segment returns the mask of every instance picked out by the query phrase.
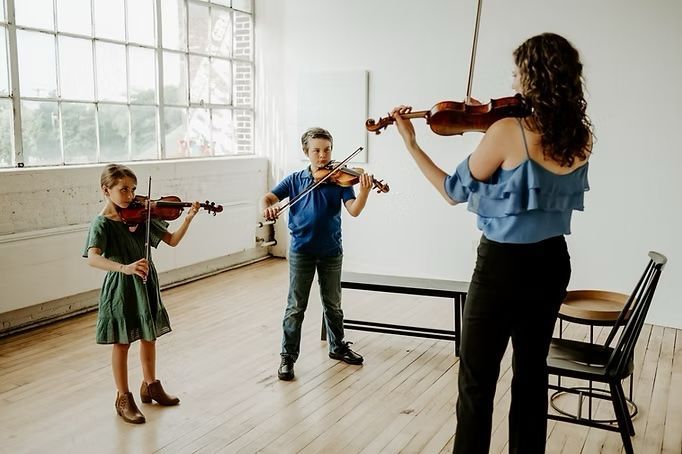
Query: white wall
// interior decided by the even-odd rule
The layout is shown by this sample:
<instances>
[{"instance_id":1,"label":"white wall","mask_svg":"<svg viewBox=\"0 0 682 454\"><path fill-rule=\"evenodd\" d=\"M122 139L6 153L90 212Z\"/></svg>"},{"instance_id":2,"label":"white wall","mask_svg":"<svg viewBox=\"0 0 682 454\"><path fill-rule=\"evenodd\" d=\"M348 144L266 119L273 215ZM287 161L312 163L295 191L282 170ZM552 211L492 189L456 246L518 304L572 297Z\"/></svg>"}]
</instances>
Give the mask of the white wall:
<instances>
[{"instance_id":1,"label":"white wall","mask_svg":"<svg viewBox=\"0 0 682 454\"><path fill-rule=\"evenodd\" d=\"M595 127L597 141L590 171L591 190L586 196L586 211L575 215L569 244L573 259L572 288L599 288L628 292L645 266L647 251L658 250L669 257L649 319L651 323L682 328L682 313L680 309L682 241L678 238L682 216L679 185L682 154L677 137L682 118L678 107L682 101L682 2L675 0L629 1L487 0L483 8L473 93L480 101L511 95L512 50L526 38L548 30L566 36L581 51L587 80L589 111ZM284 2L256 1L256 34L258 53L259 132L261 140L272 145L269 156L275 161L271 177L275 180L302 166L297 125L297 80L302 71L365 69L370 72L369 111L376 119L397 104L409 104L421 111L444 99L462 101L466 91L467 73L477 2L384 0L299 0ZM373 195L360 219L344 218L345 268L351 270L469 280L480 233L475 229L475 217L463 206L449 207L426 182L409 159L394 128L368 140L369 162L365 168L391 184L390 194ZM420 143L443 168L451 170L471 152L481 137L473 132L462 137L438 137L419 121L415 121ZM353 150L335 150L336 158Z\"/></svg>"},{"instance_id":2,"label":"white wall","mask_svg":"<svg viewBox=\"0 0 682 454\"><path fill-rule=\"evenodd\" d=\"M24 308L100 288L104 272L88 267L81 255L85 242L89 222L103 208L103 197L99 188L99 180L103 165L59 168L0 170L0 205L2 212L0 229L0 314ZM138 194L147 194L147 177L152 176L152 198L164 195L178 195L184 200L213 201L224 206L224 211L214 217L203 211L196 217L183 241L174 249L163 244L153 252L155 262L160 273L255 249L258 217L257 200L267 188L267 159L254 157L236 157L210 160L171 161L129 164L138 177ZM254 256L266 252L259 250Z\"/></svg>"}]
</instances>

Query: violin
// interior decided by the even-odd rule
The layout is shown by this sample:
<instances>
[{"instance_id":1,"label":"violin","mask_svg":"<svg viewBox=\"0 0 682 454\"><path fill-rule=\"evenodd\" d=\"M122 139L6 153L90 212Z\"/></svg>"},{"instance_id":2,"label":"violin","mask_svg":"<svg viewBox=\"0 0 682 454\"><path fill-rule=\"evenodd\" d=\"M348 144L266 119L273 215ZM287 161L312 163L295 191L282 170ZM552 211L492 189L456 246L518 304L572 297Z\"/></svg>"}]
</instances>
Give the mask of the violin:
<instances>
[{"instance_id":1,"label":"violin","mask_svg":"<svg viewBox=\"0 0 682 454\"><path fill-rule=\"evenodd\" d=\"M518 94L512 97L493 99L487 104L473 105L465 102L449 101L443 101L434 105L431 110L425 110L406 113L401 115L402 119L425 118L426 122L434 133L444 136L460 135L466 132L485 132L494 122L507 117L526 117L533 111L521 95ZM395 123L395 118L391 115L380 118L376 121L370 117L365 124L367 130L378 134L389 125Z\"/></svg>"},{"instance_id":2,"label":"violin","mask_svg":"<svg viewBox=\"0 0 682 454\"><path fill-rule=\"evenodd\" d=\"M178 196L165 196L155 200L151 200L151 217L154 218L169 221L174 220L179 218L184 208L192 206L192 202L183 202ZM129 225L135 225L144 222L147 218L147 203L148 197L137 195L127 208L116 207L123 222ZM215 215L223 210L222 205L217 205L213 202L206 201L205 203L201 203L200 207Z\"/></svg>"},{"instance_id":3,"label":"violin","mask_svg":"<svg viewBox=\"0 0 682 454\"><path fill-rule=\"evenodd\" d=\"M334 170L334 167L338 165L338 163L334 161L330 161L327 165L317 170L312 174L316 182L326 179L326 182L336 184L343 187L349 187L357 184L360 180L360 176L366 172L361 168L348 168L347 166L343 165ZM372 177L373 188L377 189L377 193L387 193L390 189L387 183L384 183L383 180L378 180Z\"/></svg>"},{"instance_id":4,"label":"violin","mask_svg":"<svg viewBox=\"0 0 682 454\"><path fill-rule=\"evenodd\" d=\"M532 114L532 108L520 94L510 97L493 99L487 104L472 104L471 96L482 5L482 0L478 0L468 79L465 102L449 101L443 101L434 105L431 110L403 113L400 118L410 119L424 117L434 133L445 136L460 135L466 132L485 132L494 122L507 117L525 117ZM396 120L390 115L376 121L370 117L365 123L367 131L378 133Z\"/></svg>"}]
</instances>

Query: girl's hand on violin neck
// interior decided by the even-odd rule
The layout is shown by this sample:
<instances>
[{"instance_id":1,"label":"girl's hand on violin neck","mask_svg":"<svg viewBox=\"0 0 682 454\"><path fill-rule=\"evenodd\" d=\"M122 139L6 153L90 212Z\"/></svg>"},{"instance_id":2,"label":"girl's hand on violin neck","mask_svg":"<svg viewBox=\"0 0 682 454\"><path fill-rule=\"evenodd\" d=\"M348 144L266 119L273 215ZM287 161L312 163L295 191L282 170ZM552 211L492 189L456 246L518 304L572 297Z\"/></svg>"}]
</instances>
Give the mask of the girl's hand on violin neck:
<instances>
[{"instance_id":1,"label":"girl's hand on violin neck","mask_svg":"<svg viewBox=\"0 0 682 454\"><path fill-rule=\"evenodd\" d=\"M278 217L280 209L277 205L273 205L272 206L265 208L263 212L263 217L267 220L276 220Z\"/></svg>"},{"instance_id":2,"label":"girl's hand on violin neck","mask_svg":"<svg viewBox=\"0 0 682 454\"><path fill-rule=\"evenodd\" d=\"M127 275L136 275L144 279L146 278L148 271L148 261L144 258L141 259L128 265L124 265L122 272Z\"/></svg>"},{"instance_id":3,"label":"girl's hand on violin neck","mask_svg":"<svg viewBox=\"0 0 682 454\"><path fill-rule=\"evenodd\" d=\"M393 109L390 114L395 120L399 132L405 143L408 147L412 144L416 144L416 134L414 128L410 119L405 119L400 115L411 113L412 107L410 106L400 105Z\"/></svg>"},{"instance_id":4,"label":"girl's hand on violin neck","mask_svg":"<svg viewBox=\"0 0 682 454\"><path fill-rule=\"evenodd\" d=\"M187 212L186 219L190 222L198 212L200 208L200 202L196 201L194 201L189 209L188 214Z\"/></svg>"}]
</instances>

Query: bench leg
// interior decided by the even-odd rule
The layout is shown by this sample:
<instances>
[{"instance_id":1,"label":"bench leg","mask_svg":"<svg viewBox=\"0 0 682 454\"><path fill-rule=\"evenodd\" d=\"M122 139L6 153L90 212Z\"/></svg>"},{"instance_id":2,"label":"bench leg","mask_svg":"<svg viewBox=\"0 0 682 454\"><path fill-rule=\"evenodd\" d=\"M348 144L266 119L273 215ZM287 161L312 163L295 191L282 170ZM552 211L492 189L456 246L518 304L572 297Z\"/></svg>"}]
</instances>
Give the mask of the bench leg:
<instances>
[{"instance_id":1,"label":"bench leg","mask_svg":"<svg viewBox=\"0 0 682 454\"><path fill-rule=\"evenodd\" d=\"M455 356L459 357L459 349L461 337L461 314L462 304L464 297L463 295L459 295L454 297L454 320L455 342Z\"/></svg>"}]
</instances>

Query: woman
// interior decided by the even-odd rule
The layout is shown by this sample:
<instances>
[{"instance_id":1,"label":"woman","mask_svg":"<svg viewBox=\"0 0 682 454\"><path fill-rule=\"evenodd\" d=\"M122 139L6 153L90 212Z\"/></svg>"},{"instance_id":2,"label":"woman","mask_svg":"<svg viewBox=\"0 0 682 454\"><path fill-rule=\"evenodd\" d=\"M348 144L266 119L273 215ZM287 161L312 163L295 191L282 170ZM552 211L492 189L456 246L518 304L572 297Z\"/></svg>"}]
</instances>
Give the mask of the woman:
<instances>
[{"instance_id":1,"label":"woman","mask_svg":"<svg viewBox=\"0 0 682 454\"><path fill-rule=\"evenodd\" d=\"M571 270L564 234L569 234L572 210L583 210L584 191L588 190L587 173L592 144L591 124L585 112L586 104L583 92L582 65L577 51L567 40L556 34L546 33L528 39L513 52L515 66L513 88L525 97L533 112L523 119L505 118L490 126L475 151L450 176L437 166L418 145L412 123L400 116L411 111L409 106L397 106L392 113L407 149L424 175L450 204L467 203L468 209L478 215L478 227L483 233L478 249L478 255L465 306L459 370L458 423L453 453L489 453L493 401L502 358L511 337L513 349L512 401L509 418L509 453L544 453L546 437L548 377L546 359L558 311L565 296Z\"/></svg>"}]
</instances>

